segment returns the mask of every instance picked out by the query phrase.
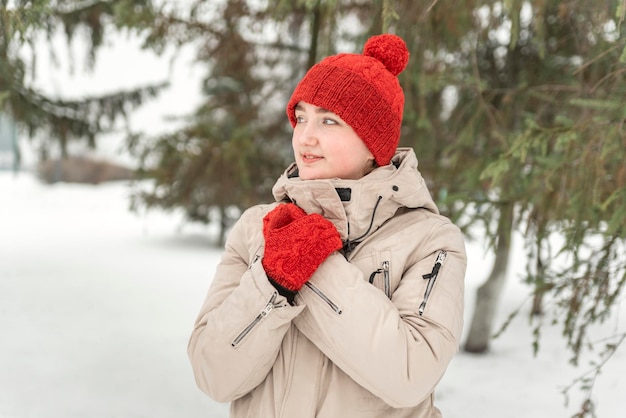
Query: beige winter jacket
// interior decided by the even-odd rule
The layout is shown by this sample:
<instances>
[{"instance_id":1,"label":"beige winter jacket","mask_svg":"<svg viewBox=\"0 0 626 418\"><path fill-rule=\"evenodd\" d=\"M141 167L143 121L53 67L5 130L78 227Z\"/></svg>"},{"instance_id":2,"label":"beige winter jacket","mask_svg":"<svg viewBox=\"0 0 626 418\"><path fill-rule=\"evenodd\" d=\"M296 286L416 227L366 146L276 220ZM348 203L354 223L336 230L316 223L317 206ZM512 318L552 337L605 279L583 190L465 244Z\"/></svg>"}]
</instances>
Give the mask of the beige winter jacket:
<instances>
[{"instance_id":1,"label":"beige winter jacket","mask_svg":"<svg viewBox=\"0 0 626 418\"><path fill-rule=\"evenodd\" d=\"M381 167L359 180L302 180L290 176L297 171L294 165L289 168L273 188L276 201L291 200L309 213L319 213L332 221L345 241L350 240L351 251L333 253L318 269L296 297L294 306L289 305L269 282L260 261L263 252L262 217L277 204L255 206L244 213L229 235L224 253L198 318L189 343L188 351L198 386L216 401L231 402L231 417L271 418L275 417L304 418L396 417L433 418L442 416L433 404L434 390L458 348L461 334L466 257L462 233L448 219L440 215L417 168L417 160L412 149L399 149L394 158L395 165Z\"/></svg>"}]
</instances>

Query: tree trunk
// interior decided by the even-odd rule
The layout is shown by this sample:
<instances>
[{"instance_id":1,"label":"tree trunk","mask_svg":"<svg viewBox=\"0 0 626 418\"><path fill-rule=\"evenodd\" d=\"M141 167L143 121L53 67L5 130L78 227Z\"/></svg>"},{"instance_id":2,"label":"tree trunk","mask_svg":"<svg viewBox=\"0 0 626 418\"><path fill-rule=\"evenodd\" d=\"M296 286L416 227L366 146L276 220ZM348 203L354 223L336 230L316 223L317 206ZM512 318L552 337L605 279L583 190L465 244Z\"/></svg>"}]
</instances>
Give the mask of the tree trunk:
<instances>
[{"instance_id":1,"label":"tree trunk","mask_svg":"<svg viewBox=\"0 0 626 418\"><path fill-rule=\"evenodd\" d=\"M313 17L311 23L311 40L309 48L309 53L308 58L307 69L310 69L317 61L317 54L319 39L320 34L322 25L322 15L321 2L318 0L313 11Z\"/></svg>"},{"instance_id":2,"label":"tree trunk","mask_svg":"<svg viewBox=\"0 0 626 418\"><path fill-rule=\"evenodd\" d=\"M226 233L228 226L226 210L223 206L219 206L219 211L220 217L219 222L219 226L220 224L218 235L218 247L223 247L225 243L226 239Z\"/></svg>"},{"instance_id":3,"label":"tree trunk","mask_svg":"<svg viewBox=\"0 0 626 418\"><path fill-rule=\"evenodd\" d=\"M533 297L533 301L531 313L534 316L539 316L543 315L543 297L545 293L545 291L541 290L536 290L534 295Z\"/></svg>"},{"instance_id":4,"label":"tree trunk","mask_svg":"<svg viewBox=\"0 0 626 418\"><path fill-rule=\"evenodd\" d=\"M543 315L543 296L546 292L545 286L539 286L539 284L535 284L535 291L533 297L533 304L531 314L537 316ZM544 273L543 268L543 262L541 258L541 240L537 237L537 267L536 272L537 278L543 277Z\"/></svg>"},{"instance_id":5,"label":"tree trunk","mask_svg":"<svg viewBox=\"0 0 626 418\"><path fill-rule=\"evenodd\" d=\"M513 204L505 204L501 209L500 218L498 225L498 235L495 254L494 266L488 279L478 288L475 308L469 333L464 348L465 351L473 353L483 353L489 350L489 344L493 331L496 309L505 283L510 251L513 214Z\"/></svg>"}]
</instances>

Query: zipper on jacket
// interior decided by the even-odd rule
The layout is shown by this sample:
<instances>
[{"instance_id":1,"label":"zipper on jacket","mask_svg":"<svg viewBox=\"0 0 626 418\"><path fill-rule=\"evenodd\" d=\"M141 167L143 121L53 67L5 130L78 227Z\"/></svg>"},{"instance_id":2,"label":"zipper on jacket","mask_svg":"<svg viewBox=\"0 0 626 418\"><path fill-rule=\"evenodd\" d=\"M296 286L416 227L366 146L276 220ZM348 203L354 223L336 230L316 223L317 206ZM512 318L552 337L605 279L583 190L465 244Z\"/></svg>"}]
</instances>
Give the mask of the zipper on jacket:
<instances>
[{"instance_id":1,"label":"zipper on jacket","mask_svg":"<svg viewBox=\"0 0 626 418\"><path fill-rule=\"evenodd\" d=\"M372 272L369 278L369 283L372 284L374 283L374 279L376 275L382 272L382 268L380 268Z\"/></svg>"},{"instance_id":2,"label":"zipper on jacket","mask_svg":"<svg viewBox=\"0 0 626 418\"><path fill-rule=\"evenodd\" d=\"M256 253L253 259L248 268L249 269L251 269L253 265L253 264L257 262L261 256L257 254Z\"/></svg>"},{"instance_id":3,"label":"zipper on jacket","mask_svg":"<svg viewBox=\"0 0 626 418\"><path fill-rule=\"evenodd\" d=\"M389 261L383 261L382 266L383 271L384 287L384 291L388 298L391 299L391 294L389 268Z\"/></svg>"},{"instance_id":4,"label":"zipper on jacket","mask_svg":"<svg viewBox=\"0 0 626 418\"><path fill-rule=\"evenodd\" d=\"M391 290L389 270L389 261L383 261L381 268L378 269L372 272L369 278L369 284L373 284L376 274L383 273L383 286L385 295L391 300Z\"/></svg>"},{"instance_id":5,"label":"zipper on jacket","mask_svg":"<svg viewBox=\"0 0 626 418\"><path fill-rule=\"evenodd\" d=\"M443 263L446 258L447 252L442 250L438 254L436 261L431 272L422 276L424 280L428 280L428 281L424 295L424 298L418 309L420 316L422 315L425 309L430 295L433 288L439 272Z\"/></svg>"},{"instance_id":6,"label":"zipper on jacket","mask_svg":"<svg viewBox=\"0 0 626 418\"><path fill-rule=\"evenodd\" d=\"M315 286L309 282L306 282L305 285L317 295L325 302L329 305L329 306L335 313L340 314L342 313L342 309L338 306L331 300L320 290Z\"/></svg>"},{"instance_id":7,"label":"zipper on jacket","mask_svg":"<svg viewBox=\"0 0 626 418\"><path fill-rule=\"evenodd\" d=\"M268 302L264 308L254 319L231 343L232 347L236 347L252 330L259 322L271 312L275 308L283 306L275 304L274 303L279 293L274 292Z\"/></svg>"}]
</instances>

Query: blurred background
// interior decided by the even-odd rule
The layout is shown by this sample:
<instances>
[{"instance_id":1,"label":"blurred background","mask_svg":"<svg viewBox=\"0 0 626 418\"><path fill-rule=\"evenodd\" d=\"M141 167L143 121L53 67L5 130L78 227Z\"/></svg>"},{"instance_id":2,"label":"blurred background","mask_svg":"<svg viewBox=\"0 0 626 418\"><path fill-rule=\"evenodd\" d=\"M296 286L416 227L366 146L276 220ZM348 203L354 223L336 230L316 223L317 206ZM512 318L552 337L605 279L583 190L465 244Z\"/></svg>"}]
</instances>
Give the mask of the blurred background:
<instances>
[{"instance_id":1,"label":"blurred background","mask_svg":"<svg viewBox=\"0 0 626 418\"><path fill-rule=\"evenodd\" d=\"M415 148L421 170L441 211L465 231L470 255L465 331L461 352L440 386L443 416L619 416L620 379L611 373L625 363L624 288L626 281L626 58L626 1L519 0L450 2L433 0L214 0L0 1L0 335L0 417L99 416L227 416L227 406L213 403L196 390L184 353L186 340L230 227L247 206L271 200L271 185L292 159L289 125L283 109L294 87L309 67L331 53L360 51L369 35L391 32L404 38L412 56L400 78L406 97L401 145Z\"/></svg>"}]
</instances>

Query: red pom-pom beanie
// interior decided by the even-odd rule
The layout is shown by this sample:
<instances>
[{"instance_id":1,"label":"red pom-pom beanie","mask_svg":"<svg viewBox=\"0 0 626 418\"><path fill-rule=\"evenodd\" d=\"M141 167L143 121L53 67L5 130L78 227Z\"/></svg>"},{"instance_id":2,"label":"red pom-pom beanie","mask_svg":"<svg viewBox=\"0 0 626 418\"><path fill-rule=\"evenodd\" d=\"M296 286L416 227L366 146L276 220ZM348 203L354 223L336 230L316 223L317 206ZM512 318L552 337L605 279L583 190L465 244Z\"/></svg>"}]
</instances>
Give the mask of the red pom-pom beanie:
<instances>
[{"instance_id":1,"label":"red pom-pom beanie","mask_svg":"<svg viewBox=\"0 0 626 418\"><path fill-rule=\"evenodd\" d=\"M295 107L301 101L332 111L349 124L373 154L378 165L383 166L389 163L399 143L404 104L404 94L396 76L406 68L409 57L409 53L405 43L400 37L390 34L372 36L365 44L362 54L340 54L328 57L312 67L305 75L295 89L287 105L286 112L293 127L296 123L295 116Z\"/></svg>"}]
</instances>

